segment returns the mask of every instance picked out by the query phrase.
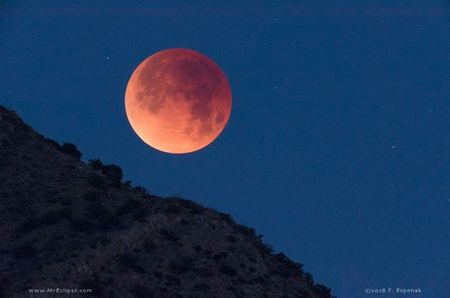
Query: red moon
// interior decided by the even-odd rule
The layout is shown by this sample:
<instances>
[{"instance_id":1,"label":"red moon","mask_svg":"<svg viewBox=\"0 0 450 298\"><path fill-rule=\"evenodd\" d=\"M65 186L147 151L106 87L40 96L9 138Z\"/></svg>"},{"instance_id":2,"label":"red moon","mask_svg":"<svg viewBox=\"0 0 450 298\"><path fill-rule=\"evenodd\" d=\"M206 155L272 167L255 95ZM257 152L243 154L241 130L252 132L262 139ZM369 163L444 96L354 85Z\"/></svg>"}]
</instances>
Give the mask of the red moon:
<instances>
[{"instance_id":1,"label":"red moon","mask_svg":"<svg viewBox=\"0 0 450 298\"><path fill-rule=\"evenodd\" d=\"M130 78L125 93L125 107L127 116L131 126L138 136L151 147L164 152L178 154L194 152L206 146L215 140L222 131L228 121L231 111L231 91L226 77L219 67L209 58L195 51L187 49L175 48L161 51L154 54L147 58L135 69Z\"/></svg>"}]
</instances>

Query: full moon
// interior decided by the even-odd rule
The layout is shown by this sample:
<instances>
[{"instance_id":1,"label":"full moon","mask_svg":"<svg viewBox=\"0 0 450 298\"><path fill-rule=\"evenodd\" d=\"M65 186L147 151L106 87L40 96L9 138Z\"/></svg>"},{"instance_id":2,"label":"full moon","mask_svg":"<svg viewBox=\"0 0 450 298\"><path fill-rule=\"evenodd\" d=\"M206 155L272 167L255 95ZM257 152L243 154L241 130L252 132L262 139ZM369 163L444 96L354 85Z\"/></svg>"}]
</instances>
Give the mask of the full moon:
<instances>
[{"instance_id":1,"label":"full moon","mask_svg":"<svg viewBox=\"0 0 450 298\"><path fill-rule=\"evenodd\" d=\"M127 85L125 95L125 108L127 117L134 131L148 145L158 150L169 153L180 154L193 152L205 147L215 140L223 130L229 118L231 110L231 91L226 77L217 64L207 57L195 51L187 49L175 48L161 51L154 54L142 61L132 74Z\"/></svg>"}]
</instances>

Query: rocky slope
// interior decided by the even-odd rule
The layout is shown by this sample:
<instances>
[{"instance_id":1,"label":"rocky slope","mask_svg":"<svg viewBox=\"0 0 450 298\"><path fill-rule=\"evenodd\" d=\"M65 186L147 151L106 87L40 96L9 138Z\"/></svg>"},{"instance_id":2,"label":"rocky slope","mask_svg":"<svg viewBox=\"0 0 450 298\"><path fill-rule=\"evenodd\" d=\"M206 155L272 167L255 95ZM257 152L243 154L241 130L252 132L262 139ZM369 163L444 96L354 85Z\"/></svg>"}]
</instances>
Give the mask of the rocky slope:
<instances>
[{"instance_id":1,"label":"rocky slope","mask_svg":"<svg viewBox=\"0 0 450 298\"><path fill-rule=\"evenodd\" d=\"M46 297L59 295L32 294L28 289L91 289L89 293L81 296L109 297L330 297L330 290L324 286L315 284L311 275L303 272L300 264L296 264L283 255L273 253L250 228L235 223L230 216L179 198L162 198L150 195L141 187L135 187L121 181L122 175L121 169L113 165L104 165L97 159L87 164L80 161L81 153L71 144L61 145L38 134L25 124L15 113L0 106L0 297Z\"/></svg>"}]
</instances>

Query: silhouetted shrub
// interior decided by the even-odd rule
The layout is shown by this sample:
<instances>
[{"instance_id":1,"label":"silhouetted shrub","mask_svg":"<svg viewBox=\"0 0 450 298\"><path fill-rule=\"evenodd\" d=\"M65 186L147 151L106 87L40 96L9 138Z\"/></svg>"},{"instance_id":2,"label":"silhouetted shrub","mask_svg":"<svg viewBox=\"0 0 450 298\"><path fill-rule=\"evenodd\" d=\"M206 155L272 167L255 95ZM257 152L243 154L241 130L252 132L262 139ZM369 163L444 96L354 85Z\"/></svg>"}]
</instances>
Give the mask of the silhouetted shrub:
<instances>
[{"instance_id":1,"label":"silhouetted shrub","mask_svg":"<svg viewBox=\"0 0 450 298\"><path fill-rule=\"evenodd\" d=\"M118 216L122 216L127 214L131 214L135 220L141 219L145 217L148 213L148 209L144 206L143 202L139 201L135 199L128 199L123 205L119 206L115 213Z\"/></svg>"},{"instance_id":2,"label":"silhouetted shrub","mask_svg":"<svg viewBox=\"0 0 450 298\"><path fill-rule=\"evenodd\" d=\"M218 214L222 220L223 220L229 224L229 225L233 225L234 223L232 216L229 214L218 212Z\"/></svg>"},{"instance_id":3,"label":"silhouetted shrub","mask_svg":"<svg viewBox=\"0 0 450 298\"><path fill-rule=\"evenodd\" d=\"M111 240L107 237L104 235L99 235L101 236L97 237L96 241L103 246L105 246L111 243Z\"/></svg>"},{"instance_id":4,"label":"silhouetted shrub","mask_svg":"<svg viewBox=\"0 0 450 298\"><path fill-rule=\"evenodd\" d=\"M72 217L73 211L71 208L65 207L63 208L62 208L58 210L57 211L60 217L62 218L66 218L70 219Z\"/></svg>"},{"instance_id":5,"label":"silhouetted shrub","mask_svg":"<svg viewBox=\"0 0 450 298\"><path fill-rule=\"evenodd\" d=\"M77 167L73 165L66 165L65 168L68 169L73 170L77 169Z\"/></svg>"},{"instance_id":6,"label":"silhouetted shrub","mask_svg":"<svg viewBox=\"0 0 450 298\"><path fill-rule=\"evenodd\" d=\"M182 257L172 260L169 266L170 269L178 274L183 274L189 271L193 268L194 261L191 257L185 256L186 257Z\"/></svg>"},{"instance_id":7,"label":"silhouetted shrub","mask_svg":"<svg viewBox=\"0 0 450 298\"><path fill-rule=\"evenodd\" d=\"M236 270L232 267L228 265L222 265L219 270L221 273L231 276L236 276L237 274Z\"/></svg>"},{"instance_id":8,"label":"silhouetted shrub","mask_svg":"<svg viewBox=\"0 0 450 298\"><path fill-rule=\"evenodd\" d=\"M102 172L111 182L114 186L119 186L121 185L121 181L123 177L123 173L122 169L118 166L114 164L106 165L99 159L90 159L89 163L94 169Z\"/></svg>"},{"instance_id":9,"label":"silhouetted shrub","mask_svg":"<svg viewBox=\"0 0 450 298\"><path fill-rule=\"evenodd\" d=\"M237 238L231 235L228 235L227 238L228 241L232 243L233 243L237 242Z\"/></svg>"},{"instance_id":10,"label":"silhouetted shrub","mask_svg":"<svg viewBox=\"0 0 450 298\"><path fill-rule=\"evenodd\" d=\"M53 210L50 210L41 217L39 221L43 224L50 225L54 224L60 221L61 219L61 218L57 212Z\"/></svg>"},{"instance_id":11,"label":"silhouetted shrub","mask_svg":"<svg viewBox=\"0 0 450 298\"><path fill-rule=\"evenodd\" d=\"M171 241L175 242L179 240L178 236L172 231L169 231L165 229L162 229L158 232L167 239Z\"/></svg>"},{"instance_id":12,"label":"silhouetted shrub","mask_svg":"<svg viewBox=\"0 0 450 298\"><path fill-rule=\"evenodd\" d=\"M233 293L236 297L240 297L243 295L240 295L238 291L235 287L231 286L227 287L227 289Z\"/></svg>"},{"instance_id":13,"label":"silhouetted shrub","mask_svg":"<svg viewBox=\"0 0 450 298\"><path fill-rule=\"evenodd\" d=\"M88 182L94 187L100 189L105 189L106 185L106 182L104 178L100 175L97 174L93 174L88 177Z\"/></svg>"},{"instance_id":14,"label":"silhouetted shrub","mask_svg":"<svg viewBox=\"0 0 450 298\"><path fill-rule=\"evenodd\" d=\"M86 212L90 218L94 219L98 219L108 213L108 211L101 202L92 202L86 205Z\"/></svg>"},{"instance_id":15,"label":"silhouetted shrub","mask_svg":"<svg viewBox=\"0 0 450 298\"><path fill-rule=\"evenodd\" d=\"M23 244L18 246L13 249L13 256L17 259L27 259L32 257L36 254L37 250L35 246L30 243L25 243Z\"/></svg>"},{"instance_id":16,"label":"silhouetted shrub","mask_svg":"<svg viewBox=\"0 0 450 298\"><path fill-rule=\"evenodd\" d=\"M167 206L165 210L167 212L165 213L172 214L178 214L180 212L180 208L178 206L174 205L170 204L172 205Z\"/></svg>"},{"instance_id":17,"label":"silhouetted shrub","mask_svg":"<svg viewBox=\"0 0 450 298\"><path fill-rule=\"evenodd\" d=\"M146 272L144 268L140 267L138 263L138 258L130 253L125 253L119 257L119 263L122 268L125 268L130 269L138 273L144 273Z\"/></svg>"},{"instance_id":18,"label":"silhouetted shrub","mask_svg":"<svg viewBox=\"0 0 450 298\"><path fill-rule=\"evenodd\" d=\"M86 207L86 212L88 217L94 220L95 220L99 221L97 223L101 229L106 230L112 228L119 223L120 220L121 219L111 213L102 203L98 202L90 202Z\"/></svg>"},{"instance_id":19,"label":"silhouetted shrub","mask_svg":"<svg viewBox=\"0 0 450 298\"><path fill-rule=\"evenodd\" d=\"M281 276L285 278L291 276L303 276L304 273L303 268L303 264L294 262L288 259L287 256L282 253L277 253L279 254L274 254L274 256L280 263L279 269L278 271Z\"/></svg>"},{"instance_id":20,"label":"silhouetted shrub","mask_svg":"<svg viewBox=\"0 0 450 298\"><path fill-rule=\"evenodd\" d=\"M91 289L92 291L92 295L94 295L96 297L102 297L103 291L103 287L98 277L92 277L88 279L86 279L80 282L80 287L86 289Z\"/></svg>"},{"instance_id":21,"label":"silhouetted shrub","mask_svg":"<svg viewBox=\"0 0 450 298\"><path fill-rule=\"evenodd\" d=\"M239 232L249 237L255 236L255 230L252 228L247 227L239 224L235 226L235 229Z\"/></svg>"},{"instance_id":22,"label":"silhouetted shrub","mask_svg":"<svg viewBox=\"0 0 450 298\"><path fill-rule=\"evenodd\" d=\"M213 258L215 261L219 261L228 257L228 253L226 252L222 252L218 254L215 254L213 257Z\"/></svg>"},{"instance_id":23,"label":"silhouetted shrub","mask_svg":"<svg viewBox=\"0 0 450 298\"><path fill-rule=\"evenodd\" d=\"M118 166L113 164L104 166L102 171L109 179L112 183L112 184L116 186L120 186L122 178L123 178L123 173L122 169Z\"/></svg>"},{"instance_id":24,"label":"silhouetted shrub","mask_svg":"<svg viewBox=\"0 0 450 298\"><path fill-rule=\"evenodd\" d=\"M40 226L39 220L37 219L35 215L33 215L23 221L16 229L16 234L19 235L30 232Z\"/></svg>"},{"instance_id":25,"label":"silhouetted shrub","mask_svg":"<svg viewBox=\"0 0 450 298\"><path fill-rule=\"evenodd\" d=\"M165 284L168 286L177 285L179 286L181 282L180 279L172 275L168 275L170 274L166 275L166 278L167 282Z\"/></svg>"},{"instance_id":26,"label":"silhouetted shrub","mask_svg":"<svg viewBox=\"0 0 450 298\"><path fill-rule=\"evenodd\" d=\"M210 268L202 267L195 267L190 270L195 274L195 275L202 278L206 278L209 277L214 274L211 270Z\"/></svg>"},{"instance_id":27,"label":"silhouetted shrub","mask_svg":"<svg viewBox=\"0 0 450 298\"><path fill-rule=\"evenodd\" d=\"M21 156L23 157L22 158L27 161L32 161L32 156L25 154Z\"/></svg>"},{"instance_id":28,"label":"silhouetted shrub","mask_svg":"<svg viewBox=\"0 0 450 298\"><path fill-rule=\"evenodd\" d=\"M274 257L279 261L283 263L290 263L290 261L287 256L283 253L276 253L278 254L274 254Z\"/></svg>"},{"instance_id":29,"label":"silhouetted shrub","mask_svg":"<svg viewBox=\"0 0 450 298\"><path fill-rule=\"evenodd\" d=\"M46 138L46 140L45 138L46 142L55 148L59 150L60 150L60 146L61 147L59 143L52 139Z\"/></svg>"},{"instance_id":30,"label":"silhouetted shrub","mask_svg":"<svg viewBox=\"0 0 450 298\"><path fill-rule=\"evenodd\" d=\"M99 200L102 196L102 192L101 192L97 190L93 190L89 191L85 194L84 194L83 198L88 201L95 201Z\"/></svg>"},{"instance_id":31,"label":"silhouetted shrub","mask_svg":"<svg viewBox=\"0 0 450 298\"><path fill-rule=\"evenodd\" d=\"M163 275L162 273L158 271L154 271L153 274L155 277L155 278L160 279L162 279Z\"/></svg>"},{"instance_id":32,"label":"silhouetted shrub","mask_svg":"<svg viewBox=\"0 0 450 298\"><path fill-rule=\"evenodd\" d=\"M193 287L194 290L201 291L206 291L210 289L210 286L208 284L204 283L199 283L201 284L195 284Z\"/></svg>"},{"instance_id":33,"label":"silhouetted shrub","mask_svg":"<svg viewBox=\"0 0 450 298\"><path fill-rule=\"evenodd\" d=\"M111 229L118 225L120 221L120 218L114 215L113 213L109 212L100 218L100 219L102 227L101 225L101 227L106 230Z\"/></svg>"},{"instance_id":34,"label":"silhouetted shrub","mask_svg":"<svg viewBox=\"0 0 450 298\"><path fill-rule=\"evenodd\" d=\"M68 143L64 143L64 144L60 146L60 151L64 153L74 157L81 160L82 154L77 148L74 144Z\"/></svg>"},{"instance_id":35,"label":"silhouetted shrub","mask_svg":"<svg viewBox=\"0 0 450 298\"><path fill-rule=\"evenodd\" d=\"M94 227L94 225L92 221L86 219L78 218L72 218L70 222L71 229L76 230L74 231L84 232L91 231Z\"/></svg>"},{"instance_id":36,"label":"silhouetted shrub","mask_svg":"<svg viewBox=\"0 0 450 298\"><path fill-rule=\"evenodd\" d=\"M210 257L212 255L212 251L210 249L206 249L205 251L204 249L204 254L208 257Z\"/></svg>"},{"instance_id":37,"label":"silhouetted shrub","mask_svg":"<svg viewBox=\"0 0 450 298\"><path fill-rule=\"evenodd\" d=\"M189 211L191 214L198 215L203 214L206 210L207 209L191 201L185 199L177 198L176 198L180 205L185 208L189 209Z\"/></svg>"},{"instance_id":38,"label":"silhouetted shrub","mask_svg":"<svg viewBox=\"0 0 450 298\"><path fill-rule=\"evenodd\" d=\"M167 288L165 287L159 287L159 290L164 293L168 292L167 291Z\"/></svg>"},{"instance_id":39,"label":"silhouetted shrub","mask_svg":"<svg viewBox=\"0 0 450 298\"><path fill-rule=\"evenodd\" d=\"M73 202L73 198L65 196L61 196L63 197L59 197L58 200L60 203L67 206L67 205L71 205Z\"/></svg>"},{"instance_id":40,"label":"silhouetted shrub","mask_svg":"<svg viewBox=\"0 0 450 298\"><path fill-rule=\"evenodd\" d=\"M316 284L313 288L313 292L316 296L317 297L330 297L330 296L331 294L331 289L321 284ZM333 296L331 296L331 297L335 297Z\"/></svg>"},{"instance_id":41,"label":"silhouetted shrub","mask_svg":"<svg viewBox=\"0 0 450 298\"><path fill-rule=\"evenodd\" d=\"M88 163L90 166L96 170L97 170L101 171L104 165L102 161L100 159L96 158L92 159L90 159Z\"/></svg>"},{"instance_id":42,"label":"silhouetted shrub","mask_svg":"<svg viewBox=\"0 0 450 298\"><path fill-rule=\"evenodd\" d=\"M307 284L311 286L314 286L314 281L313 276L309 273L305 273L304 276L304 278Z\"/></svg>"},{"instance_id":43,"label":"silhouetted shrub","mask_svg":"<svg viewBox=\"0 0 450 298\"><path fill-rule=\"evenodd\" d=\"M263 277L259 275L255 278L254 277L254 282L258 284L263 284L265 281Z\"/></svg>"},{"instance_id":44,"label":"silhouetted shrub","mask_svg":"<svg viewBox=\"0 0 450 298\"><path fill-rule=\"evenodd\" d=\"M70 238L68 240L67 246L66 246L69 252L77 252L83 249L85 245L83 242L78 239L77 239L74 237Z\"/></svg>"},{"instance_id":45,"label":"silhouetted shrub","mask_svg":"<svg viewBox=\"0 0 450 298\"><path fill-rule=\"evenodd\" d=\"M7 167L10 163L9 160L4 157L1 157L0 155L0 170L2 170Z\"/></svg>"},{"instance_id":46,"label":"silhouetted shrub","mask_svg":"<svg viewBox=\"0 0 450 298\"><path fill-rule=\"evenodd\" d=\"M256 248L261 254L262 255L272 254L273 250L272 246L268 244L264 243L261 241L257 241L255 244Z\"/></svg>"},{"instance_id":47,"label":"silhouetted shrub","mask_svg":"<svg viewBox=\"0 0 450 298\"><path fill-rule=\"evenodd\" d=\"M47 199L47 202L53 205L54 204L55 204L59 201L55 198L51 198Z\"/></svg>"},{"instance_id":48,"label":"silhouetted shrub","mask_svg":"<svg viewBox=\"0 0 450 298\"><path fill-rule=\"evenodd\" d=\"M147 189L141 186L136 186L135 188L134 186L134 191L135 191L144 195L148 195L148 193Z\"/></svg>"},{"instance_id":49,"label":"silhouetted shrub","mask_svg":"<svg viewBox=\"0 0 450 298\"><path fill-rule=\"evenodd\" d=\"M150 210L144 207L139 209L137 209L134 213L133 211L132 218L135 220L142 220L148 215L149 211Z\"/></svg>"},{"instance_id":50,"label":"silhouetted shrub","mask_svg":"<svg viewBox=\"0 0 450 298\"><path fill-rule=\"evenodd\" d=\"M154 297L152 291L143 285L137 284L130 289L130 293L136 298L141 298L146 297L150 298Z\"/></svg>"},{"instance_id":51,"label":"silhouetted shrub","mask_svg":"<svg viewBox=\"0 0 450 298\"><path fill-rule=\"evenodd\" d=\"M150 253L154 251L156 247L153 241L149 239L146 239L143 243L143 249L144 249L146 253Z\"/></svg>"}]
</instances>

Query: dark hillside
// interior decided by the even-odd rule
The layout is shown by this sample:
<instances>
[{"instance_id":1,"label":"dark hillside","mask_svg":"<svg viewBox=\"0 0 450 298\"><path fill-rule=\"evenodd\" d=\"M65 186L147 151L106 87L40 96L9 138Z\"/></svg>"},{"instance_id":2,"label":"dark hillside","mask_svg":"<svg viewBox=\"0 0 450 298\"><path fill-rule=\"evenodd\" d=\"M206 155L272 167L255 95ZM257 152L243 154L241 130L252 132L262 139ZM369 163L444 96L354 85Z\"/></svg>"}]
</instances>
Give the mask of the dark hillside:
<instances>
[{"instance_id":1,"label":"dark hillside","mask_svg":"<svg viewBox=\"0 0 450 298\"><path fill-rule=\"evenodd\" d=\"M92 160L88 165L80 160L81 154L73 144L59 144L40 135L28 126L14 113L0 106L0 297L42 297L37 294L30 295L28 289L66 288L73 289L92 289L93 293L82 296L112 297L330 297L330 289L314 283L311 275L303 273L301 265L293 262L282 254L274 254L251 229L238 224L229 216L180 198L162 198L150 195L143 188L122 182L122 170L117 165L105 165L99 160Z\"/></svg>"}]
</instances>

